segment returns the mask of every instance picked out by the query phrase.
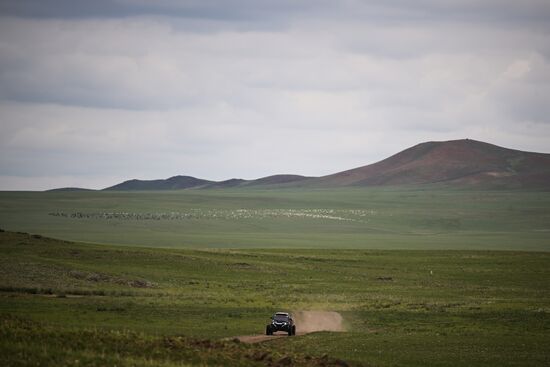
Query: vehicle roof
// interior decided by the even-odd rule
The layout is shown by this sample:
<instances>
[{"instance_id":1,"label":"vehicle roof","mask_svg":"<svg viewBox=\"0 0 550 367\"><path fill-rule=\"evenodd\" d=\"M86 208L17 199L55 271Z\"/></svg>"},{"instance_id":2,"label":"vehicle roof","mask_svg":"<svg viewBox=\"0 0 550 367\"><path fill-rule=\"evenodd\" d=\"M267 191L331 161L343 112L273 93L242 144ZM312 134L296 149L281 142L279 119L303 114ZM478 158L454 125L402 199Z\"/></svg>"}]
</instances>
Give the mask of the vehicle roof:
<instances>
[{"instance_id":1,"label":"vehicle roof","mask_svg":"<svg viewBox=\"0 0 550 367\"><path fill-rule=\"evenodd\" d=\"M289 313L283 312L276 312L275 315L288 316L289 316Z\"/></svg>"}]
</instances>

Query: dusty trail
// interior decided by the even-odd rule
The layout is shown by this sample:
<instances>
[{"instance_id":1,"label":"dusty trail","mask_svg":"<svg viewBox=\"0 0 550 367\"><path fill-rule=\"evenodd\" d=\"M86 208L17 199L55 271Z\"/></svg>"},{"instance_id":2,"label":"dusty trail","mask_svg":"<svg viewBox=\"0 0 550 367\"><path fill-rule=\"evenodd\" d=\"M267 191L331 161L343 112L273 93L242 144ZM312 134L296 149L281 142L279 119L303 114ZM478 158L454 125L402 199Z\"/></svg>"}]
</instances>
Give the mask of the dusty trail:
<instances>
[{"instance_id":1,"label":"dusty trail","mask_svg":"<svg viewBox=\"0 0 550 367\"><path fill-rule=\"evenodd\" d=\"M343 324L343 318L338 312L330 311L297 311L292 313L297 330L296 335L298 336L320 331L331 331L340 332L345 331ZM262 334L239 336L232 339L237 339L242 342L251 344L273 340L280 338L288 337L286 333L282 332L278 332L270 336Z\"/></svg>"},{"instance_id":2,"label":"dusty trail","mask_svg":"<svg viewBox=\"0 0 550 367\"><path fill-rule=\"evenodd\" d=\"M287 333L278 333L270 336L262 334L252 335L238 336L232 339L237 339L241 342L245 343L252 344L273 340L280 338L287 337ZM297 335L299 335L298 332Z\"/></svg>"}]
</instances>

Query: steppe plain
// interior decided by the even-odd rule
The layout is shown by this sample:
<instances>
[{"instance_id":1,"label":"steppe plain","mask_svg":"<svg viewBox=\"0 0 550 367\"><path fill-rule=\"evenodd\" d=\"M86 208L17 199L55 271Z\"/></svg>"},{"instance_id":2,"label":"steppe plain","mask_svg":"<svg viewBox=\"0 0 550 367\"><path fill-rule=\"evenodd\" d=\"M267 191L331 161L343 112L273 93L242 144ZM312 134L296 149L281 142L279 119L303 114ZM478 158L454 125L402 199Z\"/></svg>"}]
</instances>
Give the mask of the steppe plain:
<instances>
[{"instance_id":1,"label":"steppe plain","mask_svg":"<svg viewBox=\"0 0 550 367\"><path fill-rule=\"evenodd\" d=\"M544 191L467 190L425 187L261 190L188 190L153 192L0 192L0 279L1 355L8 365L279 365L470 366L474 365L541 366L550 364L550 193ZM318 332L250 345L233 341L234 336L261 334L272 311L334 311L343 316L345 332Z\"/></svg>"}]
</instances>

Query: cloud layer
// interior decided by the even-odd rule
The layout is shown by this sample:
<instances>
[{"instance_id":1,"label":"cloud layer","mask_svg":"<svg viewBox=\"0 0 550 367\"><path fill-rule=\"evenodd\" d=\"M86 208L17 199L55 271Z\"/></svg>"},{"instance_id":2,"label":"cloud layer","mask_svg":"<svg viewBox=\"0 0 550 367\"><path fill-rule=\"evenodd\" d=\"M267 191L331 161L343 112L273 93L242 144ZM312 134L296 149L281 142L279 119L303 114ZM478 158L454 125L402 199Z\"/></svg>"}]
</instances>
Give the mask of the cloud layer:
<instances>
[{"instance_id":1,"label":"cloud layer","mask_svg":"<svg viewBox=\"0 0 550 367\"><path fill-rule=\"evenodd\" d=\"M33 2L5 1L0 4L0 161L0 189L41 189L63 186L105 187L127 178L160 178L183 173L209 179L255 178L276 173L322 175L374 162L418 142L468 137L518 149L548 152L550 144L550 6L547 1L424 1L418 2L390 1L378 6L364 1L168 1L123 0L86 2L78 6L69 1Z\"/></svg>"}]
</instances>

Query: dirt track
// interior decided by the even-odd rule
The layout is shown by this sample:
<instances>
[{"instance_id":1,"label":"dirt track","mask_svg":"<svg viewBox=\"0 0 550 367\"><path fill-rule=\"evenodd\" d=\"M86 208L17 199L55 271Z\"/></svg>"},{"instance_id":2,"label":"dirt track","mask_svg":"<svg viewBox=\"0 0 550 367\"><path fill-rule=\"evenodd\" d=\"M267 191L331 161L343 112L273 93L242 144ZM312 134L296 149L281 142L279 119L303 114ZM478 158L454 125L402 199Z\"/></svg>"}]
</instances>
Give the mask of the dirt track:
<instances>
[{"instance_id":1,"label":"dirt track","mask_svg":"<svg viewBox=\"0 0 550 367\"><path fill-rule=\"evenodd\" d=\"M298 311L292 313L295 323L297 331L296 335L298 336L320 331L334 331L338 332L345 331L342 317L339 313L331 311ZM271 336L261 334L240 336L234 337L244 343L256 343L263 342L280 338L288 337L286 333L283 332L279 332Z\"/></svg>"},{"instance_id":2,"label":"dirt track","mask_svg":"<svg viewBox=\"0 0 550 367\"><path fill-rule=\"evenodd\" d=\"M280 338L288 337L286 333L276 333L278 334L270 335L270 336L263 334L252 335L238 336L232 339L237 339L242 342L251 344L263 342Z\"/></svg>"}]
</instances>

